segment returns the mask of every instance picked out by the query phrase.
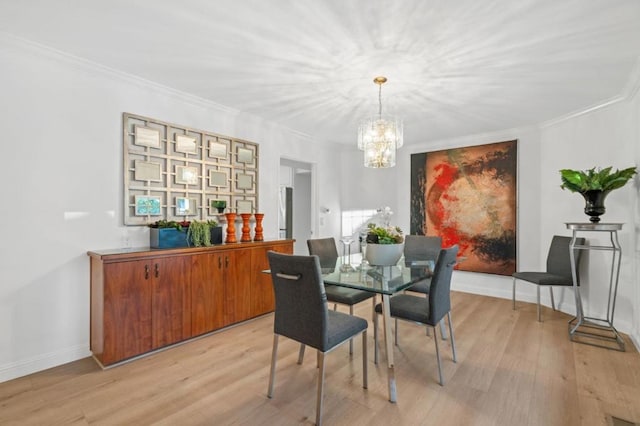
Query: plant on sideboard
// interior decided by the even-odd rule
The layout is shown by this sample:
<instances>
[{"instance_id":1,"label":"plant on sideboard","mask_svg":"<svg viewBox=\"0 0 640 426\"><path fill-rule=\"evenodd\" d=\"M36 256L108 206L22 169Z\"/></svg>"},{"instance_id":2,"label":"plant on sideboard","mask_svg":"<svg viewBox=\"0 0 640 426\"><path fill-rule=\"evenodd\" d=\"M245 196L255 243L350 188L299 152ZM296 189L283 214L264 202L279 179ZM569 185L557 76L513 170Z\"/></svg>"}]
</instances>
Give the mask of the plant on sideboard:
<instances>
[{"instance_id":1,"label":"plant on sideboard","mask_svg":"<svg viewBox=\"0 0 640 426\"><path fill-rule=\"evenodd\" d=\"M213 200L212 199L211 204L212 207L217 209L218 213L222 214L226 208L227 204L228 203L224 200Z\"/></svg>"},{"instance_id":2,"label":"plant on sideboard","mask_svg":"<svg viewBox=\"0 0 640 426\"><path fill-rule=\"evenodd\" d=\"M150 225L150 247L155 248L169 248L184 247L188 246L187 234L187 230L191 223L187 221L178 222L176 221L158 220Z\"/></svg>"},{"instance_id":3,"label":"plant on sideboard","mask_svg":"<svg viewBox=\"0 0 640 426\"><path fill-rule=\"evenodd\" d=\"M585 204L584 213L590 216L590 221L596 223L600 221L600 215L605 213L604 201L609 192L622 187L637 173L636 167L630 167L622 170L616 169L614 173L611 166L604 168L593 168L585 170L561 169L560 171L562 184L560 188L579 193L585 198Z\"/></svg>"},{"instance_id":4,"label":"plant on sideboard","mask_svg":"<svg viewBox=\"0 0 640 426\"><path fill-rule=\"evenodd\" d=\"M214 244L221 244L221 228L218 233L220 241L218 241L218 237L216 237L215 228L219 228L218 222L214 220L202 221L193 220L188 228L187 237L188 241L196 247L204 246L208 247Z\"/></svg>"}]
</instances>

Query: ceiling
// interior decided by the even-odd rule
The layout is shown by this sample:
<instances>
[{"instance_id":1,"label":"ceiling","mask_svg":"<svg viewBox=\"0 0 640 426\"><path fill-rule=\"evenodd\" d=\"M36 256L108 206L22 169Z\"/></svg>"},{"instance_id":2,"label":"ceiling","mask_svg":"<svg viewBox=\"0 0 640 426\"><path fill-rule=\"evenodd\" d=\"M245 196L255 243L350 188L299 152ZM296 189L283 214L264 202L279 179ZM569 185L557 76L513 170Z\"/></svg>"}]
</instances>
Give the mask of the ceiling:
<instances>
[{"instance_id":1,"label":"ceiling","mask_svg":"<svg viewBox=\"0 0 640 426\"><path fill-rule=\"evenodd\" d=\"M535 124L600 104L622 94L637 71L640 55L640 0L203 0L59 0L0 0L0 32L7 33L246 112L264 117L323 141L355 144L358 120L377 111L378 87L371 80L381 74L389 79L382 89L383 111L401 116L405 124L405 145Z\"/></svg>"}]
</instances>

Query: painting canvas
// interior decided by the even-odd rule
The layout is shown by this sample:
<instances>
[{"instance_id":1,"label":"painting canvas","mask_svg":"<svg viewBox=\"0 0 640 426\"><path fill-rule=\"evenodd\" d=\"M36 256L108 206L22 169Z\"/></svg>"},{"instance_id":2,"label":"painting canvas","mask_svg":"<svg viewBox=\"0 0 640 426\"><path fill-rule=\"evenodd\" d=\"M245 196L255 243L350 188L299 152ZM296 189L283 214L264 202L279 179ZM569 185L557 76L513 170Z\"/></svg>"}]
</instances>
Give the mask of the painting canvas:
<instances>
[{"instance_id":1,"label":"painting canvas","mask_svg":"<svg viewBox=\"0 0 640 426\"><path fill-rule=\"evenodd\" d=\"M443 240L443 246L460 245L459 255L465 258L456 267L460 270L508 275L515 272L516 260L517 140L417 154L411 155L411 234L440 236Z\"/></svg>"}]
</instances>

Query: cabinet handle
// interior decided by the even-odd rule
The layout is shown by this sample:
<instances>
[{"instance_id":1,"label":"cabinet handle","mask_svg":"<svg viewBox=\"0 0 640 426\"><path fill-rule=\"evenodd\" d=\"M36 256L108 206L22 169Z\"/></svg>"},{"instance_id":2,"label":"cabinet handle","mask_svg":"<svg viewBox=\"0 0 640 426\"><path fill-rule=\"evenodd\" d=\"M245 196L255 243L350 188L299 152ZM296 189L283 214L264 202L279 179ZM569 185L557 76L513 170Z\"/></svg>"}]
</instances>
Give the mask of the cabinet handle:
<instances>
[{"instance_id":1,"label":"cabinet handle","mask_svg":"<svg viewBox=\"0 0 640 426\"><path fill-rule=\"evenodd\" d=\"M156 278L159 277L159 264L156 263L155 266L155 276Z\"/></svg>"},{"instance_id":2,"label":"cabinet handle","mask_svg":"<svg viewBox=\"0 0 640 426\"><path fill-rule=\"evenodd\" d=\"M149 277L149 265L145 265L145 279L148 279Z\"/></svg>"},{"instance_id":3,"label":"cabinet handle","mask_svg":"<svg viewBox=\"0 0 640 426\"><path fill-rule=\"evenodd\" d=\"M228 268L229 264L229 260L228 256L225 256L225 268Z\"/></svg>"},{"instance_id":4,"label":"cabinet handle","mask_svg":"<svg viewBox=\"0 0 640 426\"><path fill-rule=\"evenodd\" d=\"M220 257L218 257L218 263L219 269L222 269L222 258Z\"/></svg>"}]
</instances>

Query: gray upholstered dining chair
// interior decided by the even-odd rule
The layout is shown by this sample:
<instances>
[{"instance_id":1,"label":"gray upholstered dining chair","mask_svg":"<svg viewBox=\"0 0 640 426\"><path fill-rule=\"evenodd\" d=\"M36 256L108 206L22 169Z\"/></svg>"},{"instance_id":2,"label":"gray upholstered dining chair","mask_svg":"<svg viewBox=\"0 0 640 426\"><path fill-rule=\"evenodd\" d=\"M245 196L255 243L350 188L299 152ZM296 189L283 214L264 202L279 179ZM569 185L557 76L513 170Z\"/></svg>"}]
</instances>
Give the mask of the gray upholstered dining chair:
<instances>
[{"instance_id":1,"label":"gray upholstered dining chair","mask_svg":"<svg viewBox=\"0 0 640 426\"><path fill-rule=\"evenodd\" d=\"M421 261L430 260L435 262L442 247L442 238L436 236L414 235L406 235L405 239L404 254L405 262L409 263L413 261ZM419 281L406 290L424 294L428 296L431 279L427 278ZM441 336L444 341L446 338L446 329L444 323L441 323ZM395 333L395 344L398 345L398 333ZM395 323L396 332L398 330L398 322L396 319ZM430 327L426 326L428 336Z\"/></svg>"},{"instance_id":2,"label":"gray upholstered dining chair","mask_svg":"<svg viewBox=\"0 0 640 426\"><path fill-rule=\"evenodd\" d=\"M337 304L341 304L349 306L349 313L353 316L354 305L368 299L372 298L372 310L375 305L375 293L331 285L325 285L325 289L327 297L327 301L334 304L334 310L337 310ZM334 268L339 255L335 243L335 238L310 239L307 240L307 244L310 255L318 255L320 264L323 269L328 268ZM351 340L350 345L350 354L353 354L353 343Z\"/></svg>"},{"instance_id":3,"label":"gray upholstered dining chair","mask_svg":"<svg viewBox=\"0 0 640 426\"><path fill-rule=\"evenodd\" d=\"M405 262L431 260L435 262L442 248L442 238L436 236L414 235L405 235L405 241L404 252ZM410 287L409 290L419 292L425 294L429 294L429 279L426 279L419 282Z\"/></svg>"},{"instance_id":4,"label":"gray upholstered dining chair","mask_svg":"<svg viewBox=\"0 0 640 426\"><path fill-rule=\"evenodd\" d=\"M341 344L361 333L363 338L363 388L367 389L367 343L366 339L368 324L366 319L327 309L327 301L322 279L318 256L298 256L268 251L268 257L275 294L274 338L268 391L267 396L272 399L275 380L275 374L279 336L284 336L301 343L297 364L303 363L305 345L316 349L318 354L318 377L316 411L316 424L321 425L322 413L325 355Z\"/></svg>"},{"instance_id":5,"label":"gray upholstered dining chair","mask_svg":"<svg viewBox=\"0 0 640 426\"><path fill-rule=\"evenodd\" d=\"M456 257L459 249L457 244L449 248L442 249L436 261L431 281L428 298L406 294L400 294L390 298L390 314L392 318L400 319L426 325L433 328L440 385L444 385L441 366L441 360L436 330L436 326L447 316L452 350L453 362L457 362L455 342L451 317L450 285L453 269L456 263ZM373 359L377 359L378 317L377 314L374 321L375 350L376 355ZM375 310L378 314L382 314L382 305L377 303Z\"/></svg>"},{"instance_id":6,"label":"gray upholstered dining chair","mask_svg":"<svg viewBox=\"0 0 640 426\"><path fill-rule=\"evenodd\" d=\"M513 310L516 310L516 282L518 279L532 283L537 285L537 316L539 323L541 321L540 287L545 286L549 287L552 309L556 311L552 286L573 287L573 282L571 269L570 248L571 237L554 235L552 240L547 257L546 266L546 271L542 272L534 272L526 271L512 273L513 281L512 296ZM577 295L576 299L580 304L579 281L579 268L582 250L575 250L576 276L578 286L576 289ZM586 238L576 238L576 245L584 245ZM576 305L577 310L582 308Z\"/></svg>"}]
</instances>

